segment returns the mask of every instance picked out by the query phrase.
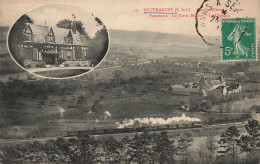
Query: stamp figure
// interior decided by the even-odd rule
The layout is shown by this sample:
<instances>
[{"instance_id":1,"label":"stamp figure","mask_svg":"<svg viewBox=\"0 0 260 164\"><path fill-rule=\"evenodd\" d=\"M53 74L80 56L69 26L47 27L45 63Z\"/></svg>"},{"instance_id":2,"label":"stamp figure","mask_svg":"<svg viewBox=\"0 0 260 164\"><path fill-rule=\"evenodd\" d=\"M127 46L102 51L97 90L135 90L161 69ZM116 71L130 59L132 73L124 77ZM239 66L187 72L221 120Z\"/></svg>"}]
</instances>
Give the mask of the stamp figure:
<instances>
[{"instance_id":1,"label":"stamp figure","mask_svg":"<svg viewBox=\"0 0 260 164\"><path fill-rule=\"evenodd\" d=\"M255 60L257 59L256 48L256 32L255 19L253 18L232 18L230 19L222 19L222 60L226 61L239 60Z\"/></svg>"}]
</instances>

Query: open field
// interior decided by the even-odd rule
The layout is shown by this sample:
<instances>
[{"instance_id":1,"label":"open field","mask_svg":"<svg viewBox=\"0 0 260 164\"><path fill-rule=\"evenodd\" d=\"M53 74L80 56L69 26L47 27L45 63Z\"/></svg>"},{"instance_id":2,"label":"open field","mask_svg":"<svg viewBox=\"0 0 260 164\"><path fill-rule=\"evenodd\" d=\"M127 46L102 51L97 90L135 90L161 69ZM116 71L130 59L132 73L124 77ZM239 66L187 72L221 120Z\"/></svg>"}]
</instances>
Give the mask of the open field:
<instances>
[{"instance_id":1,"label":"open field","mask_svg":"<svg viewBox=\"0 0 260 164\"><path fill-rule=\"evenodd\" d=\"M104 127L109 128L116 128L115 122L121 122L125 119L130 119L148 117L162 118L165 119L172 117L181 116L184 112L187 116L198 118L207 123L222 123L226 121L239 121L248 118L246 114L234 113L242 111L234 109L232 114L220 114L212 112L207 113L193 112L187 112L179 109L180 103L189 103L189 96L181 96L168 93L164 89L173 84L188 82L198 81L200 77L194 76L194 72L200 72L202 68L186 66L176 66L174 60L165 59L158 62L153 62L140 65L136 65L121 67L115 67L107 69L102 68L98 68L85 75L73 80L62 80L58 81L52 80L43 80L27 82L11 83L4 85L4 96L0 105L2 116L1 121L2 129L11 136L14 136L14 131L19 136L35 137L65 135L68 130L81 130ZM111 117L105 118L106 110L110 113ZM250 88L258 87L254 85ZM61 107L64 112L60 112ZM178 59L181 61L186 59ZM214 74L207 73L213 76Z\"/></svg>"},{"instance_id":2,"label":"open field","mask_svg":"<svg viewBox=\"0 0 260 164\"><path fill-rule=\"evenodd\" d=\"M146 98L147 102L142 100L142 96L136 98L136 95L127 93L124 94L116 92L116 88L112 90L116 93L110 92L97 92L90 97L86 96L84 103L79 106L77 102L82 93L87 93L83 90L74 94L59 96L61 95L52 95L43 99L40 96L32 98L23 99L22 104L18 102L12 106L7 106L1 103L1 107L8 111L5 115L6 128L2 128L3 132L7 132L11 136L15 135L25 137L34 137L65 135L67 131L76 130L83 130L97 128L97 129L104 128L116 128L117 126L114 122L121 122L126 119L142 118L149 117L166 119L173 117L180 117L184 112L187 117L198 118L204 123L210 124L219 123L223 123L231 121L240 121L244 119L249 118L250 114L236 113L229 114L221 113L201 113L185 112L177 107L174 100L171 104L158 104L153 101L157 98ZM97 111L93 113L89 113L98 99ZM105 116L105 111L109 111L112 117L106 118ZM61 114L59 110L61 108L65 112ZM187 97L178 98L185 100Z\"/></svg>"},{"instance_id":3,"label":"open field","mask_svg":"<svg viewBox=\"0 0 260 164\"><path fill-rule=\"evenodd\" d=\"M18 66L9 55L8 53L2 53L4 54L0 54L0 74L6 74L13 73L26 72Z\"/></svg>"},{"instance_id":4,"label":"open field","mask_svg":"<svg viewBox=\"0 0 260 164\"><path fill-rule=\"evenodd\" d=\"M218 64L199 57L208 55L208 47L197 47L196 39L192 38L191 41L184 38L181 42L194 42L194 46L190 43L184 46L180 46L176 40L171 44L168 43L174 40L174 36L170 37L163 34L158 40L164 40L163 45L156 42L143 42L136 39L130 32L126 36L129 41L127 44L121 36L114 34L114 41L112 38L111 48L105 60L107 60L106 66L102 66L102 63L92 71L87 74L80 77L69 80L53 80L41 79L37 81L17 81L1 84L0 103L0 134L2 138L24 138L21 140L6 142L6 144L11 144L18 143L23 140L26 142L35 140L44 142L49 139L53 139L59 136L65 136L68 131L76 130L97 129L111 129L119 127L116 122L122 123L125 120L133 119L154 118L158 118L164 120L174 117L179 117L184 114L188 117L200 119L202 123L211 124L223 124L222 126L170 131L167 133L173 138L189 132L195 138L197 144L203 141L204 137L209 135L218 136L229 126L234 124L251 118L251 111L249 108L253 105L260 105L256 96L259 88L259 83L242 82L243 90L242 94L246 95L252 94L251 98L245 98L238 101L229 101L233 106L229 113L225 110L220 113L217 105L213 105L211 111L205 112L191 112L179 109L181 103L188 104L190 97L171 94L166 90L170 85L195 82L199 80L203 74L211 78L214 78L220 75L225 75L229 77L225 71L232 67L228 64ZM1 56L0 70L2 74L8 74L20 70L7 53L5 56ZM54 71L38 72L44 76L60 77L63 76L71 76L82 72L79 69L74 72L70 70L65 70L61 75ZM153 58L158 58L158 60L151 60L143 64L135 63L127 63L125 56L135 56L148 59ZM117 140L127 135L131 137L136 133L131 134L121 134L101 136L94 136L98 138L114 136ZM155 40L160 34L150 35L147 41ZM244 133L244 125L240 124L239 129ZM191 54L198 57L186 58L182 56L191 56ZM218 56L213 54L211 60ZM218 72L214 74L213 68ZM135 124L132 126L140 126L140 124ZM196 65L201 62L201 66ZM108 111L110 115L105 115ZM169 56L175 56L170 59Z\"/></svg>"},{"instance_id":5,"label":"open field","mask_svg":"<svg viewBox=\"0 0 260 164\"><path fill-rule=\"evenodd\" d=\"M57 70L49 70L37 72L35 72L36 74L47 77L63 78L70 77L80 75L80 74L85 73L89 71L89 69L59 69Z\"/></svg>"}]
</instances>

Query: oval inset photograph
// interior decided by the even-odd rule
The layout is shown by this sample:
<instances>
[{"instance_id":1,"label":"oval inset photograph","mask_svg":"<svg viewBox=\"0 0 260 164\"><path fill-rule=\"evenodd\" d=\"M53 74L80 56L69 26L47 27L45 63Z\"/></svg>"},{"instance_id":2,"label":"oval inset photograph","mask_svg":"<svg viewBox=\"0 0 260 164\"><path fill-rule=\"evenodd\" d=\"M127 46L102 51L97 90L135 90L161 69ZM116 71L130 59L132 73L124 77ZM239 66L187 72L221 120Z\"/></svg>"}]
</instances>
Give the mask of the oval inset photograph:
<instances>
[{"instance_id":1,"label":"oval inset photograph","mask_svg":"<svg viewBox=\"0 0 260 164\"><path fill-rule=\"evenodd\" d=\"M108 51L109 43L108 31L102 21L92 13L87 12L83 9L73 6L62 4L50 4L33 9L23 15L14 23L9 32L8 39L8 47L11 55L18 65L27 71L34 74L49 78L67 78L79 76L91 70L100 63Z\"/></svg>"}]
</instances>

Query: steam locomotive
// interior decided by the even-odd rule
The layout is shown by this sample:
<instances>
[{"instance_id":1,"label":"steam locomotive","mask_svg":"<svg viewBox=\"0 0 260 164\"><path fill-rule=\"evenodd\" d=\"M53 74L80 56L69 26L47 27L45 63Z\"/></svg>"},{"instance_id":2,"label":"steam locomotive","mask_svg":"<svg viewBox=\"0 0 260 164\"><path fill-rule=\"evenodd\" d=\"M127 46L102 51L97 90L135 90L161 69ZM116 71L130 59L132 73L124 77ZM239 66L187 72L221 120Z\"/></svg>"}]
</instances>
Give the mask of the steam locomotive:
<instances>
[{"instance_id":1,"label":"steam locomotive","mask_svg":"<svg viewBox=\"0 0 260 164\"><path fill-rule=\"evenodd\" d=\"M189 124L182 124L168 125L158 126L136 127L132 127L109 129L93 129L81 131L71 131L67 132L67 137L79 136L82 135L86 134L91 135L98 135L111 134L130 133L134 133L148 131L148 132L155 131L171 130L182 129L200 128L204 125L201 123L193 123Z\"/></svg>"}]
</instances>

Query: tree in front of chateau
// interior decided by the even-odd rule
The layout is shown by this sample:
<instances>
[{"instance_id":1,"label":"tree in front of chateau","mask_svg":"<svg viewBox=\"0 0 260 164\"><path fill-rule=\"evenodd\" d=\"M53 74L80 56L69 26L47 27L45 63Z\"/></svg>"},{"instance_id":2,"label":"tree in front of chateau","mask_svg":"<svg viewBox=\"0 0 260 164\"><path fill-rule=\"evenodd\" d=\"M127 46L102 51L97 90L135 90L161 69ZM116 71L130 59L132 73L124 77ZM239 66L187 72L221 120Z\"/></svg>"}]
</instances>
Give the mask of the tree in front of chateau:
<instances>
[{"instance_id":1,"label":"tree in front of chateau","mask_svg":"<svg viewBox=\"0 0 260 164\"><path fill-rule=\"evenodd\" d=\"M93 60L91 61L94 66L102 60L106 53L108 49L109 42L107 29L106 28L102 21L97 17L94 18L97 23L97 27L98 26L101 28L95 34L95 36L89 40L91 46L88 48L88 52L89 56L87 56Z\"/></svg>"},{"instance_id":2,"label":"tree in front of chateau","mask_svg":"<svg viewBox=\"0 0 260 164\"><path fill-rule=\"evenodd\" d=\"M231 160L232 163L236 163L237 162L238 156L240 152L240 145L239 147L240 141L240 135L239 131L235 125L234 126L230 126L221 136L220 141L219 139L218 143L220 146L220 150L218 151L219 155L218 158L222 158L227 160Z\"/></svg>"},{"instance_id":3,"label":"tree in front of chateau","mask_svg":"<svg viewBox=\"0 0 260 164\"><path fill-rule=\"evenodd\" d=\"M26 36L24 32L24 30L26 27L26 23L33 23L34 21L26 14L24 14L18 19L12 27L9 34L8 43L10 51L12 54L12 55L16 60L19 64L23 66L23 60L24 60L20 55L18 48L18 44L19 46L25 39L26 41Z\"/></svg>"},{"instance_id":4,"label":"tree in front of chateau","mask_svg":"<svg viewBox=\"0 0 260 164\"><path fill-rule=\"evenodd\" d=\"M190 145L191 146L193 142L193 140L190 134L186 133L184 136L180 137L180 139L176 141L178 141L177 150L177 155L180 157L181 161L185 163L186 164L188 163L190 159L191 153L189 149Z\"/></svg>"},{"instance_id":5,"label":"tree in front of chateau","mask_svg":"<svg viewBox=\"0 0 260 164\"><path fill-rule=\"evenodd\" d=\"M71 29L72 27L71 28L72 24L72 20L67 19L63 19L59 21L56 25L57 27L62 28ZM75 21L74 24L75 22L76 29L80 34L85 35L86 35L87 39L89 38L89 37L86 32L85 28L82 22L80 21Z\"/></svg>"}]
</instances>

